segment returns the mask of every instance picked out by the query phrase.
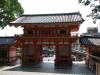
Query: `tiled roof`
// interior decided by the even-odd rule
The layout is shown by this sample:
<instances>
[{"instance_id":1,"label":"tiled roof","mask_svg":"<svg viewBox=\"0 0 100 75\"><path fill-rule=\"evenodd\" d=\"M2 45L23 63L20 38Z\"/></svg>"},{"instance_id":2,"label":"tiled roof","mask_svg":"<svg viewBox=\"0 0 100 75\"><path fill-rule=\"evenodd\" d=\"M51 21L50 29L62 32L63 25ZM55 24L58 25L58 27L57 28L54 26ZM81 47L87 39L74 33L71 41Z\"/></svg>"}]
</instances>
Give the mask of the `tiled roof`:
<instances>
[{"instance_id":1,"label":"tiled roof","mask_svg":"<svg viewBox=\"0 0 100 75\"><path fill-rule=\"evenodd\" d=\"M15 43L15 41L14 37L0 37L0 45L13 44Z\"/></svg>"},{"instance_id":2,"label":"tiled roof","mask_svg":"<svg viewBox=\"0 0 100 75\"><path fill-rule=\"evenodd\" d=\"M95 46L100 46L100 37L96 37L86 36L82 36L82 38L81 36L79 40L82 45Z\"/></svg>"},{"instance_id":3,"label":"tiled roof","mask_svg":"<svg viewBox=\"0 0 100 75\"><path fill-rule=\"evenodd\" d=\"M80 22L80 23L84 21L80 13L78 12L74 12L76 13L66 13L52 14L44 14L30 15L23 15L19 17L19 18L9 24L19 24L32 23L53 23L66 22Z\"/></svg>"}]
</instances>

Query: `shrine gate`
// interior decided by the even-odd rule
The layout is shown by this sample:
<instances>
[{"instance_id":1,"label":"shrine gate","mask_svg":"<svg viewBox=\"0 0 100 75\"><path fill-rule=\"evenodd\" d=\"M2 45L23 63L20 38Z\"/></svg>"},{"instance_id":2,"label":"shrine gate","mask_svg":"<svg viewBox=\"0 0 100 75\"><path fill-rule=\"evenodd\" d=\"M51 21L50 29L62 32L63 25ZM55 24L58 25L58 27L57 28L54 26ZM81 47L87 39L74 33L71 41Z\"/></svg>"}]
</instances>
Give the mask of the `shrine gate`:
<instances>
[{"instance_id":1,"label":"shrine gate","mask_svg":"<svg viewBox=\"0 0 100 75\"><path fill-rule=\"evenodd\" d=\"M72 66L71 45L77 38L72 36L71 37L71 32L78 31L80 24L84 21L80 13L78 12L74 12L76 13L67 13L51 14L44 14L28 15L23 15L19 17L19 18L9 24L11 25L18 26L22 26L24 29L23 28L24 34L20 36L16 36L17 41L17 45L18 45L22 48L21 55L22 59L21 62L22 66L27 66L41 63L43 58L42 54L43 52L42 47L45 46L55 46L56 57L55 58L55 67L59 67L59 66L63 67L63 66L67 67Z\"/></svg>"}]
</instances>

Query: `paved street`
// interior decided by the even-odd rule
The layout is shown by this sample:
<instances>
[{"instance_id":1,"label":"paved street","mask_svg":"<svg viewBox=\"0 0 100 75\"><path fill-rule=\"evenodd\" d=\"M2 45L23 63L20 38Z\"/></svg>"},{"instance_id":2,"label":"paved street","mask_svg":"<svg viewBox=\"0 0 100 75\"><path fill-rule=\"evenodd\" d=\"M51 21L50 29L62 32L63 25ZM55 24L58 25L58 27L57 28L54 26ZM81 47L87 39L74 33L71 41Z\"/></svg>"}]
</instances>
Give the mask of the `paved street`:
<instances>
[{"instance_id":1,"label":"paved street","mask_svg":"<svg viewBox=\"0 0 100 75\"><path fill-rule=\"evenodd\" d=\"M19 64L15 66L1 66L0 69L0 75L95 75L89 70L88 69L85 65L84 61L80 62L73 62L73 67L72 68L64 69L55 69L54 67L54 63L53 58L51 57L48 57L43 60L45 60L42 64L32 67L21 67ZM50 61L51 58L53 59L51 60Z\"/></svg>"}]
</instances>

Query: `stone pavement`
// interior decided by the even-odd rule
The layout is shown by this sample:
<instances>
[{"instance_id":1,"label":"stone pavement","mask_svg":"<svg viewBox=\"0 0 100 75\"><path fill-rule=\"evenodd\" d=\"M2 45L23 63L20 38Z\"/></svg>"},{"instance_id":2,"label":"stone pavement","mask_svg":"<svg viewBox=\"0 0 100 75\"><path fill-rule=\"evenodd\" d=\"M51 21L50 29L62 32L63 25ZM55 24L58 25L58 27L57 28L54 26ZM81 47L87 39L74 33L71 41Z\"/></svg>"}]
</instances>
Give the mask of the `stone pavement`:
<instances>
[{"instance_id":1,"label":"stone pavement","mask_svg":"<svg viewBox=\"0 0 100 75\"><path fill-rule=\"evenodd\" d=\"M54 66L54 62L50 61L49 62L47 61L48 62L45 61L44 63L38 66L32 67L21 67L20 65L12 66L4 66L0 67L0 75L96 75L94 74L86 67L84 62L83 61L81 62L73 62L73 67L72 68L64 69L55 69Z\"/></svg>"}]
</instances>

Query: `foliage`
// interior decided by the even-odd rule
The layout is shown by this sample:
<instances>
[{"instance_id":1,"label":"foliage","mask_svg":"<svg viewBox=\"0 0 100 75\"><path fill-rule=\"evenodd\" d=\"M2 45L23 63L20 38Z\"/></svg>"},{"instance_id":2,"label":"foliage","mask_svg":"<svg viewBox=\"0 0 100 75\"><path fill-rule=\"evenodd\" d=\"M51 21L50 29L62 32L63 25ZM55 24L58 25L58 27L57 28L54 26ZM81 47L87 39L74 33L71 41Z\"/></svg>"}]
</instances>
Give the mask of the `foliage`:
<instances>
[{"instance_id":1,"label":"foliage","mask_svg":"<svg viewBox=\"0 0 100 75\"><path fill-rule=\"evenodd\" d=\"M15 18L19 16L24 12L23 7L22 9L20 2L19 4L18 0L0 0L0 27L3 28L6 26L7 26L8 23L14 20L15 20Z\"/></svg>"},{"instance_id":2,"label":"foliage","mask_svg":"<svg viewBox=\"0 0 100 75\"><path fill-rule=\"evenodd\" d=\"M93 21L93 23L96 23L96 20L99 19L100 19L100 0L78 0L80 4L81 3L84 4L86 6L90 6L92 9L90 14L86 16L88 17L92 17ZM94 3L94 2L98 2L99 4L99 5Z\"/></svg>"}]
</instances>

